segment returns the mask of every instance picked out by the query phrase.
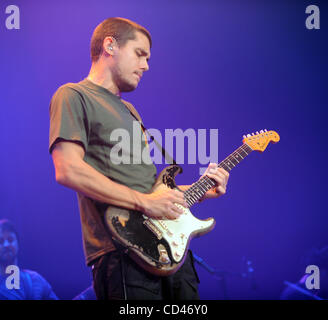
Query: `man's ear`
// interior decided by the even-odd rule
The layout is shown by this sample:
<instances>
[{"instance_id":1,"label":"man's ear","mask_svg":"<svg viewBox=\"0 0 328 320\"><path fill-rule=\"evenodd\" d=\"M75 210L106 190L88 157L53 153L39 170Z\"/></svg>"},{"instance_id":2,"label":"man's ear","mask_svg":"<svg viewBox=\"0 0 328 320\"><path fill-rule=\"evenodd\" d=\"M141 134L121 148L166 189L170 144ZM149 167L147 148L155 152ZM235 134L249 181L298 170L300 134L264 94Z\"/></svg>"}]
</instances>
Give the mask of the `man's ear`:
<instances>
[{"instance_id":1,"label":"man's ear","mask_svg":"<svg viewBox=\"0 0 328 320\"><path fill-rule=\"evenodd\" d=\"M114 37L108 36L110 37L106 37L103 42L103 51L108 55L109 55L113 56L115 51L118 47L116 39Z\"/></svg>"}]
</instances>

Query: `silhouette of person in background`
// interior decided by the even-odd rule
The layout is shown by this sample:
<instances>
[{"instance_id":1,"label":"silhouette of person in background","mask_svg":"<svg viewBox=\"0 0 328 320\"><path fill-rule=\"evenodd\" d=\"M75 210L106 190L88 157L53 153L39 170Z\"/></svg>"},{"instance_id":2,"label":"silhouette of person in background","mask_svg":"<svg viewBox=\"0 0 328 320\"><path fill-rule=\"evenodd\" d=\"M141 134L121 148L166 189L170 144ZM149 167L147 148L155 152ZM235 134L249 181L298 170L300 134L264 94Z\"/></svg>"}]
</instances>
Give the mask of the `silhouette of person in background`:
<instances>
[{"instance_id":1,"label":"silhouette of person in background","mask_svg":"<svg viewBox=\"0 0 328 320\"><path fill-rule=\"evenodd\" d=\"M6 272L7 267L12 265L17 266L19 245L18 234L13 225L9 220L0 220L0 300L58 300L58 298L52 289L50 285L41 275L34 271L22 269L19 270L19 288L15 288L8 287L8 279L12 274L11 272L7 273Z\"/></svg>"},{"instance_id":2,"label":"silhouette of person in background","mask_svg":"<svg viewBox=\"0 0 328 320\"><path fill-rule=\"evenodd\" d=\"M319 267L319 275L318 279L319 289L308 289L306 283L308 278L312 277L313 273L305 273L302 277L297 283L293 283L285 282L287 286L283 291L280 297L281 300L317 300L328 299L328 246L326 245L324 246L318 246L311 249L302 259L303 272L305 272L307 266L313 265Z\"/></svg>"}]
</instances>

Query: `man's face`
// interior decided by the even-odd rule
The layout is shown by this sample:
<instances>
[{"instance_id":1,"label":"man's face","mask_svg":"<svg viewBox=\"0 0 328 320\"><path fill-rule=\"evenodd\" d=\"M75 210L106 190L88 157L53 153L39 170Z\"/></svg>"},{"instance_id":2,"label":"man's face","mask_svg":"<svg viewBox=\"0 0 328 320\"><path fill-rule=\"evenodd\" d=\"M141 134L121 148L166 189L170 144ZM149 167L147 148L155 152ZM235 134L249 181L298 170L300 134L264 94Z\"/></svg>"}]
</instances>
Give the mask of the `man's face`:
<instances>
[{"instance_id":1,"label":"man's face","mask_svg":"<svg viewBox=\"0 0 328 320\"><path fill-rule=\"evenodd\" d=\"M113 79L116 84L121 92L128 92L133 90L137 87L140 80L144 72L149 69L148 62L150 55L150 46L148 38L142 33L136 31L134 40L128 40L123 47L118 47L114 52L113 58L115 63L112 69Z\"/></svg>"},{"instance_id":2,"label":"man's face","mask_svg":"<svg viewBox=\"0 0 328 320\"><path fill-rule=\"evenodd\" d=\"M0 229L0 264L4 264L3 265L7 264L8 265L14 262L17 256L18 250L18 241L15 233L8 231L4 231Z\"/></svg>"}]
</instances>

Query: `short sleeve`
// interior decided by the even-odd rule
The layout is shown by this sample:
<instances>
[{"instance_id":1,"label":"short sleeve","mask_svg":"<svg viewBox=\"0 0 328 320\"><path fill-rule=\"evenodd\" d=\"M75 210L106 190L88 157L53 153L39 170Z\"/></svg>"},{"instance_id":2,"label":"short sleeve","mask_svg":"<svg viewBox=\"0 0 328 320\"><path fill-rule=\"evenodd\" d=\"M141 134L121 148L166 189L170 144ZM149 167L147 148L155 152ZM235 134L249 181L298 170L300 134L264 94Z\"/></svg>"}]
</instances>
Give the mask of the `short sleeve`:
<instances>
[{"instance_id":1,"label":"short sleeve","mask_svg":"<svg viewBox=\"0 0 328 320\"><path fill-rule=\"evenodd\" d=\"M79 143L86 151L88 143L88 123L85 104L80 93L73 89L67 86L61 86L56 92L52 98L50 104L50 119L49 142L49 152L51 153L55 144L61 140Z\"/></svg>"}]
</instances>

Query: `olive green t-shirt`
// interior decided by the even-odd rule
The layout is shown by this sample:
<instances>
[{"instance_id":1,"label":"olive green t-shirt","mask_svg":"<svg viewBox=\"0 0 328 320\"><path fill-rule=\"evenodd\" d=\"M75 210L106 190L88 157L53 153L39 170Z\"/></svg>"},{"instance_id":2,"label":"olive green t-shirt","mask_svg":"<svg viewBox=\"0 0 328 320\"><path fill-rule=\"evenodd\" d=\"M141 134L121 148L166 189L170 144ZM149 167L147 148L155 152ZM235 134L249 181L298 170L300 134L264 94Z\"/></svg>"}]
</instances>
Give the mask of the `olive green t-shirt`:
<instances>
[{"instance_id":1,"label":"olive green t-shirt","mask_svg":"<svg viewBox=\"0 0 328 320\"><path fill-rule=\"evenodd\" d=\"M78 143L85 149L84 161L113 181L127 186L140 192L149 193L156 179L156 168L150 159L149 148L140 124L128 109L127 105L140 117L132 105L115 95L105 88L97 85L87 79L77 83L68 83L62 86L55 92L50 104L50 124L49 147L50 154L58 141L69 141ZM104 224L104 215L107 205L77 192L79 205L84 249L87 265L90 265L93 260L102 255L115 249L110 233Z\"/></svg>"}]
</instances>

